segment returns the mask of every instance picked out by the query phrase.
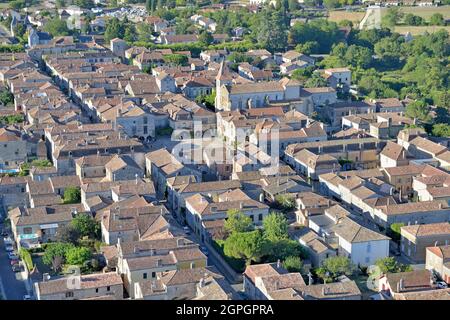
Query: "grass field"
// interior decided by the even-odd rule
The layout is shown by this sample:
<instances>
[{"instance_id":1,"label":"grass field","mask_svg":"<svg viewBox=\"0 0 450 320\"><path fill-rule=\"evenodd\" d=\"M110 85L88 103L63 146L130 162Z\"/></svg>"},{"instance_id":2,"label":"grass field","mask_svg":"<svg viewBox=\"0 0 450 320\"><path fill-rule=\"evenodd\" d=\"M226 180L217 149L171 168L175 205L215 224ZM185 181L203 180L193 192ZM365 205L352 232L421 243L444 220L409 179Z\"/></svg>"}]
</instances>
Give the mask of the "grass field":
<instances>
[{"instance_id":1,"label":"grass field","mask_svg":"<svg viewBox=\"0 0 450 320\"><path fill-rule=\"evenodd\" d=\"M395 32L397 32L401 34L405 34L409 31L412 35L420 35L427 31L428 33L432 33L442 29L446 29L450 34L450 26L396 26L395 28Z\"/></svg>"}]
</instances>

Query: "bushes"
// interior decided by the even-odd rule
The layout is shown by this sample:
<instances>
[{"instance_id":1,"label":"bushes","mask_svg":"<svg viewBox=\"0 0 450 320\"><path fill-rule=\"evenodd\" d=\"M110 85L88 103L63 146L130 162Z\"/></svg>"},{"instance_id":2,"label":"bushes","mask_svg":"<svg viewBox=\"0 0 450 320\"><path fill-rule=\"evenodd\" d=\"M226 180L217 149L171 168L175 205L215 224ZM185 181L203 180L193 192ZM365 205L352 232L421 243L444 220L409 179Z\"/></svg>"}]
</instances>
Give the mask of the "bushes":
<instances>
[{"instance_id":1,"label":"bushes","mask_svg":"<svg viewBox=\"0 0 450 320\"><path fill-rule=\"evenodd\" d=\"M224 254L224 240L216 240L212 242L213 247L217 250L217 251L225 260L231 268L235 270L236 272L240 273L244 272L245 268L245 260L241 259L238 259L230 257Z\"/></svg>"},{"instance_id":2,"label":"bushes","mask_svg":"<svg viewBox=\"0 0 450 320\"><path fill-rule=\"evenodd\" d=\"M81 192L79 187L69 187L65 189L64 194L64 202L65 204L69 204L80 203L81 199Z\"/></svg>"},{"instance_id":3,"label":"bushes","mask_svg":"<svg viewBox=\"0 0 450 320\"><path fill-rule=\"evenodd\" d=\"M28 270L30 271L32 270L34 265L33 264L32 258L30 253L27 249L23 248L20 248L19 253L20 256L22 260L26 265Z\"/></svg>"},{"instance_id":4,"label":"bushes","mask_svg":"<svg viewBox=\"0 0 450 320\"><path fill-rule=\"evenodd\" d=\"M399 242L397 241L399 241L401 237L400 232L401 227L402 227L406 224L402 223L392 223L390 227L386 232L387 235L392 238L392 240Z\"/></svg>"},{"instance_id":5,"label":"bushes","mask_svg":"<svg viewBox=\"0 0 450 320\"><path fill-rule=\"evenodd\" d=\"M156 135L159 136L170 136L172 134L173 130L172 128L168 127L166 128L162 128L156 129Z\"/></svg>"}]
</instances>

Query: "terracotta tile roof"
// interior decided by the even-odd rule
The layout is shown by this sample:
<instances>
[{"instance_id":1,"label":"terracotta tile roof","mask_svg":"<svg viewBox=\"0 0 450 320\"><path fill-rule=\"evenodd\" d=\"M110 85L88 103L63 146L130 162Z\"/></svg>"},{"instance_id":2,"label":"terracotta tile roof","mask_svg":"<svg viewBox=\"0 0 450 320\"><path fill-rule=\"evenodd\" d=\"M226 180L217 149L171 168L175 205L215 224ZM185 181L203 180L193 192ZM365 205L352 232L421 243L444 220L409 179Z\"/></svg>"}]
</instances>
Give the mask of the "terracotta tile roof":
<instances>
[{"instance_id":1,"label":"terracotta tile roof","mask_svg":"<svg viewBox=\"0 0 450 320\"><path fill-rule=\"evenodd\" d=\"M408 203L396 204L383 206L378 208L380 210L385 214L388 215L409 214L421 212L435 211L444 210L449 210L449 206L446 201L440 200L434 201L414 202Z\"/></svg>"},{"instance_id":2,"label":"terracotta tile roof","mask_svg":"<svg viewBox=\"0 0 450 320\"><path fill-rule=\"evenodd\" d=\"M384 235L369 229L361 225L349 218L343 218L338 224L333 226L332 230L340 237L351 243L366 242L370 241L389 240L390 238Z\"/></svg>"},{"instance_id":3,"label":"terracotta tile roof","mask_svg":"<svg viewBox=\"0 0 450 320\"><path fill-rule=\"evenodd\" d=\"M403 232L408 233L416 237L423 237L437 235L446 235L450 236L450 223L445 222L443 223L425 224L404 226L402 228L401 226L401 230L402 234Z\"/></svg>"},{"instance_id":4,"label":"terracotta tile roof","mask_svg":"<svg viewBox=\"0 0 450 320\"><path fill-rule=\"evenodd\" d=\"M98 288L117 285L122 285L122 280L120 275L114 272L110 272L108 273L100 273L85 275L81 275L81 290L85 290L89 289ZM73 291L73 289L69 289L67 285L68 281L66 277L58 279L50 280L43 282L38 282L39 291L41 295L48 295L67 292L68 291Z\"/></svg>"},{"instance_id":5,"label":"terracotta tile roof","mask_svg":"<svg viewBox=\"0 0 450 320\"><path fill-rule=\"evenodd\" d=\"M449 259L450 259L450 245L444 245L446 246L441 246L427 247L426 250L431 252L438 256L444 260L444 262Z\"/></svg>"}]
</instances>

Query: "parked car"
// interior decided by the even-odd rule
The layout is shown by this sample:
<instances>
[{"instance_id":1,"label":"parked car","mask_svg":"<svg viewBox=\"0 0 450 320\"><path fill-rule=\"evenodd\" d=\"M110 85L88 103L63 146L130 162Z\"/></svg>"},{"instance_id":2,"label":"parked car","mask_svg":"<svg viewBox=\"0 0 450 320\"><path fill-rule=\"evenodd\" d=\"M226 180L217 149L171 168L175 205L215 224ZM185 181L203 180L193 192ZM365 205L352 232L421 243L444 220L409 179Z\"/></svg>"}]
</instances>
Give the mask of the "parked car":
<instances>
[{"instance_id":1,"label":"parked car","mask_svg":"<svg viewBox=\"0 0 450 320\"><path fill-rule=\"evenodd\" d=\"M14 251L14 248L12 244L7 244L6 246L5 244L5 249L7 252L11 252Z\"/></svg>"},{"instance_id":2,"label":"parked car","mask_svg":"<svg viewBox=\"0 0 450 320\"><path fill-rule=\"evenodd\" d=\"M19 258L19 257L16 253L12 251L13 252L9 252L8 254L8 258L11 260L18 260Z\"/></svg>"},{"instance_id":3,"label":"parked car","mask_svg":"<svg viewBox=\"0 0 450 320\"><path fill-rule=\"evenodd\" d=\"M441 289L445 289L449 287L448 286L447 283L443 281L439 281L438 283L437 281L437 287Z\"/></svg>"},{"instance_id":4,"label":"parked car","mask_svg":"<svg viewBox=\"0 0 450 320\"><path fill-rule=\"evenodd\" d=\"M20 261L20 259L14 259L16 260L11 260L10 263L11 265L18 264Z\"/></svg>"},{"instance_id":5,"label":"parked car","mask_svg":"<svg viewBox=\"0 0 450 320\"><path fill-rule=\"evenodd\" d=\"M201 246L200 248L201 252L205 254L207 256L209 256L209 252L207 248L205 246Z\"/></svg>"},{"instance_id":6,"label":"parked car","mask_svg":"<svg viewBox=\"0 0 450 320\"><path fill-rule=\"evenodd\" d=\"M24 295L23 298L23 300L31 300L31 296L29 295Z\"/></svg>"},{"instance_id":7,"label":"parked car","mask_svg":"<svg viewBox=\"0 0 450 320\"><path fill-rule=\"evenodd\" d=\"M9 234L6 229L4 229L2 230L0 235L3 237L7 237Z\"/></svg>"},{"instance_id":8,"label":"parked car","mask_svg":"<svg viewBox=\"0 0 450 320\"><path fill-rule=\"evenodd\" d=\"M184 226L183 229L187 235L190 235L191 233L190 228L188 226Z\"/></svg>"},{"instance_id":9,"label":"parked car","mask_svg":"<svg viewBox=\"0 0 450 320\"><path fill-rule=\"evenodd\" d=\"M13 239L12 241L11 237L7 236L3 238L4 244L6 245L10 244L12 245L13 243Z\"/></svg>"},{"instance_id":10,"label":"parked car","mask_svg":"<svg viewBox=\"0 0 450 320\"><path fill-rule=\"evenodd\" d=\"M12 271L15 272L20 272L24 271L24 267L20 264L16 264L12 266Z\"/></svg>"}]
</instances>

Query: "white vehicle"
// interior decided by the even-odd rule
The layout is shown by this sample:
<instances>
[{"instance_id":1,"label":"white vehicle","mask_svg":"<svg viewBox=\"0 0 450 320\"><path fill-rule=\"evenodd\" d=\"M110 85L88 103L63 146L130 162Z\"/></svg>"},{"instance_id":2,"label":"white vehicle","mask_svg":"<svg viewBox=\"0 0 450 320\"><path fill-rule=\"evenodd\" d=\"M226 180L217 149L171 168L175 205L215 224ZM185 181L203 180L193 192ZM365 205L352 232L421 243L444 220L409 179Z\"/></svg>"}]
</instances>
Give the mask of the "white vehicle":
<instances>
[{"instance_id":1,"label":"white vehicle","mask_svg":"<svg viewBox=\"0 0 450 320\"><path fill-rule=\"evenodd\" d=\"M31 296L29 295L24 295L23 298L23 300L31 300Z\"/></svg>"},{"instance_id":2,"label":"white vehicle","mask_svg":"<svg viewBox=\"0 0 450 320\"><path fill-rule=\"evenodd\" d=\"M187 235L188 235L192 232L190 232L190 228L188 226L184 226L183 228Z\"/></svg>"},{"instance_id":3,"label":"white vehicle","mask_svg":"<svg viewBox=\"0 0 450 320\"><path fill-rule=\"evenodd\" d=\"M13 239L12 241L11 237L8 236L8 237L3 238L4 244L7 245L12 245L13 243Z\"/></svg>"},{"instance_id":4,"label":"white vehicle","mask_svg":"<svg viewBox=\"0 0 450 320\"><path fill-rule=\"evenodd\" d=\"M443 281L439 281L438 283L437 281L437 287L441 289L445 289L448 288L448 284L447 283Z\"/></svg>"},{"instance_id":5,"label":"white vehicle","mask_svg":"<svg viewBox=\"0 0 450 320\"><path fill-rule=\"evenodd\" d=\"M18 260L19 258L19 256L14 252L9 252L8 254L8 258L11 260Z\"/></svg>"},{"instance_id":6,"label":"white vehicle","mask_svg":"<svg viewBox=\"0 0 450 320\"><path fill-rule=\"evenodd\" d=\"M14 248L12 244L6 244L5 246L5 250L8 252L10 252L14 251Z\"/></svg>"}]
</instances>

